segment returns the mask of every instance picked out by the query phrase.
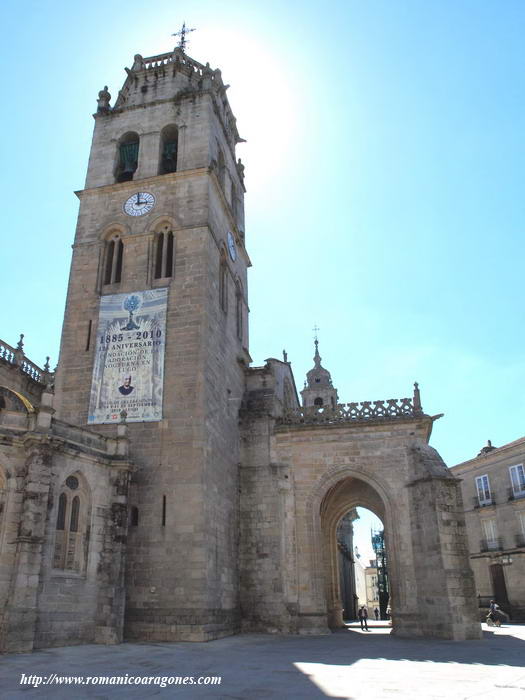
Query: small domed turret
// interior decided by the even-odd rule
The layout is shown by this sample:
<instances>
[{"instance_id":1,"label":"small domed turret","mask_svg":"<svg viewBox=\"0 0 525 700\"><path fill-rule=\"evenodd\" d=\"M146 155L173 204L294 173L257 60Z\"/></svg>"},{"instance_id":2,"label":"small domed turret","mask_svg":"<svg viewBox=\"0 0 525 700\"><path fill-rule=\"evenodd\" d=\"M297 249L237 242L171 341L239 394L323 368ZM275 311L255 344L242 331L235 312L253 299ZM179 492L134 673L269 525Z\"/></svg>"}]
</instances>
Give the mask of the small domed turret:
<instances>
[{"instance_id":1,"label":"small domed turret","mask_svg":"<svg viewBox=\"0 0 525 700\"><path fill-rule=\"evenodd\" d=\"M305 387L301 392L304 407L316 406L320 408L326 406L333 408L337 405L338 401L337 390L333 387L330 372L321 365L321 358L318 348L318 340L316 337L315 342L314 366L307 374L307 380L305 383Z\"/></svg>"}]
</instances>

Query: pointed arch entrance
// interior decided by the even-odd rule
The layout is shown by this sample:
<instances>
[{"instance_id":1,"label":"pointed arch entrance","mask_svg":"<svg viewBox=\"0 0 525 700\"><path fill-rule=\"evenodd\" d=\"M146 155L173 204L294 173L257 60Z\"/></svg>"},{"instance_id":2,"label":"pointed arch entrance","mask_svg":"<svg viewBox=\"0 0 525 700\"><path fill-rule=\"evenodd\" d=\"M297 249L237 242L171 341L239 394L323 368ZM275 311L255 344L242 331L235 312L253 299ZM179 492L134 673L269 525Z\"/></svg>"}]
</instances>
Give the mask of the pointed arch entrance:
<instances>
[{"instance_id":1,"label":"pointed arch entrance","mask_svg":"<svg viewBox=\"0 0 525 700\"><path fill-rule=\"evenodd\" d=\"M312 490L307 500L306 519L311 521L312 554L311 567L318 570L318 575L312 577L322 581L322 598L321 605L325 611L326 627L331 631L344 626L337 537L337 529L341 521L348 512L357 507L366 508L376 515L384 525L385 535L389 556L390 593L392 599L404 600L403 590L398 587L398 556L395 533L398 527L396 508L392 505L388 490L381 482L360 470L343 467L336 467L326 471Z\"/></svg>"},{"instance_id":2,"label":"pointed arch entrance","mask_svg":"<svg viewBox=\"0 0 525 700\"><path fill-rule=\"evenodd\" d=\"M362 479L354 476L346 476L340 480L327 491L320 505L320 525L322 538L323 560L325 575L327 617L328 625L331 629L344 626L343 613L343 600L341 588L341 559L339 553L337 534L338 529L341 522L348 512L358 507L366 508L376 515L382 522L386 523L386 507L379 493L373 486ZM389 534L385 526L385 541L389 542ZM360 600L361 605L367 601Z\"/></svg>"}]
</instances>

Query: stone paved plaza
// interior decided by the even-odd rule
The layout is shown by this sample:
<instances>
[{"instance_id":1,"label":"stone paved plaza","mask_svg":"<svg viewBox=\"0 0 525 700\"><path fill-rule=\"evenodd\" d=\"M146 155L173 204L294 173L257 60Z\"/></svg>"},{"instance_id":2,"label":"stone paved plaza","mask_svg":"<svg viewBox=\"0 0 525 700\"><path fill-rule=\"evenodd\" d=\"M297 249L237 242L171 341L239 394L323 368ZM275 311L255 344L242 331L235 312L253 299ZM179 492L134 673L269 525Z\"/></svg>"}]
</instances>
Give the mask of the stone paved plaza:
<instances>
[{"instance_id":1,"label":"stone paved plaza","mask_svg":"<svg viewBox=\"0 0 525 700\"><path fill-rule=\"evenodd\" d=\"M258 698L295 699L347 698L353 700L399 698L406 700L426 698L522 700L525 695L525 626L512 625L499 629L484 627L484 641L460 642L398 639L390 635L386 627L374 627L367 634L353 627L331 635L306 637L290 636L242 635L204 643L125 644L109 647L94 645L48 649L29 654L3 656L0 661L0 697L4 700L15 698L141 698L160 697L246 699ZM21 673L45 676L51 674L75 676L100 675L171 676L222 676L222 685L209 687L172 686L161 688L157 685L135 686L41 686L36 688L20 684Z\"/></svg>"}]
</instances>

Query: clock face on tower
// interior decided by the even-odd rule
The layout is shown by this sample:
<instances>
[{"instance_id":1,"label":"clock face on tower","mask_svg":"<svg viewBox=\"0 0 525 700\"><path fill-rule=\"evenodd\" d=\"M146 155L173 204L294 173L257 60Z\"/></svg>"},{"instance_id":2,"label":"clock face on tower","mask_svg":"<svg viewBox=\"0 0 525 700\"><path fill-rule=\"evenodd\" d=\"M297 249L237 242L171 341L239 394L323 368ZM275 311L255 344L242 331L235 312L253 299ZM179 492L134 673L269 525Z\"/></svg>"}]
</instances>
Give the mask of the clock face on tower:
<instances>
[{"instance_id":1,"label":"clock face on tower","mask_svg":"<svg viewBox=\"0 0 525 700\"><path fill-rule=\"evenodd\" d=\"M150 212L153 208L155 204L155 198L153 194L146 192L138 192L127 199L123 205L123 211L130 216L141 216Z\"/></svg>"},{"instance_id":2,"label":"clock face on tower","mask_svg":"<svg viewBox=\"0 0 525 700\"><path fill-rule=\"evenodd\" d=\"M227 241L229 253L232 261L235 261L237 256L236 246L235 244L235 240L232 233L228 230L227 237Z\"/></svg>"}]
</instances>

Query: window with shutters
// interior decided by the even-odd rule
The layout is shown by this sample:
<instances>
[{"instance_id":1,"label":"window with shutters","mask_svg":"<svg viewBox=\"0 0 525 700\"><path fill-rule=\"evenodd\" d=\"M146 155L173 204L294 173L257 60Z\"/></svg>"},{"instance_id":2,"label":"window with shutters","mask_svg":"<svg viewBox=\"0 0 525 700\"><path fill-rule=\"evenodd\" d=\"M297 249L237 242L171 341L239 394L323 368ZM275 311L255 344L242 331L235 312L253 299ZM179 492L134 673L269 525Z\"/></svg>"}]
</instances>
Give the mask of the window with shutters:
<instances>
[{"instance_id":1,"label":"window with shutters","mask_svg":"<svg viewBox=\"0 0 525 700\"><path fill-rule=\"evenodd\" d=\"M53 562L53 567L57 569L68 570L80 573L85 570L89 527L90 503L88 488L80 475L69 475L60 489L57 508Z\"/></svg>"},{"instance_id":2,"label":"window with shutters","mask_svg":"<svg viewBox=\"0 0 525 700\"><path fill-rule=\"evenodd\" d=\"M492 504L492 500L488 475L484 475L482 476L476 477L476 484L478 500L480 506Z\"/></svg>"},{"instance_id":3,"label":"window with shutters","mask_svg":"<svg viewBox=\"0 0 525 700\"><path fill-rule=\"evenodd\" d=\"M514 497L521 497L525 496L525 473L523 465L519 464L510 467L509 469L512 489Z\"/></svg>"},{"instance_id":4,"label":"window with shutters","mask_svg":"<svg viewBox=\"0 0 525 700\"><path fill-rule=\"evenodd\" d=\"M128 132L119 141L117 153L117 163L115 175L116 182L119 183L133 180L134 175L138 167L139 145L139 136L134 132Z\"/></svg>"},{"instance_id":5,"label":"window with shutters","mask_svg":"<svg viewBox=\"0 0 525 700\"><path fill-rule=\"evenodd\" d=\"M486 550L497 550L499 547L497 530L496 519L494 518L485 518L481 521L484 541L484 545L482 548Z\"/></svg>"}]
</instances>

